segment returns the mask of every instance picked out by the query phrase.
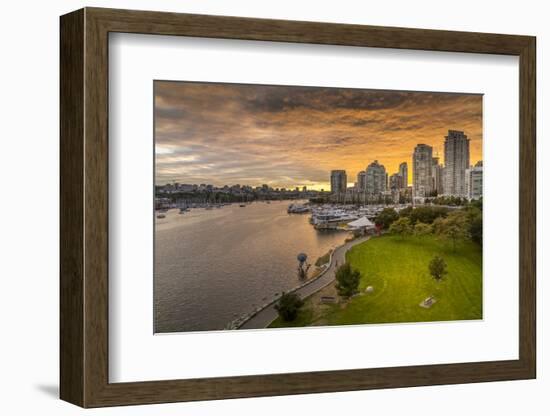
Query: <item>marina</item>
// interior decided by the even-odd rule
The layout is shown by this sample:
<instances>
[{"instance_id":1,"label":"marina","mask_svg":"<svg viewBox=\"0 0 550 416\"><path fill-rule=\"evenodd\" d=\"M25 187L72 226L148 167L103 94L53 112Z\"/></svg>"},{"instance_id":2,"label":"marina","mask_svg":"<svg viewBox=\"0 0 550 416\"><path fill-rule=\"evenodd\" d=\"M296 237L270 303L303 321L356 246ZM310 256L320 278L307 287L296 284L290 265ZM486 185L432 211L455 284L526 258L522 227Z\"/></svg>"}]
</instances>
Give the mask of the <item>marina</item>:
<instances>
[{"instance_id":1,"label":"marina","mask_svg":"<svg viewBox=\"0 0 550 416\"><path fill-rule=\"evenodd\" d=\"M310 222L317 230L329 230L346 229L349 223L362 218L366 218L370 221L374 221L375 217L385 208L393 208L398 212L410 205L405 204L381 205L371 205L359 206L353 205L326 204L318 206L312 207L311 212Z\"/></svg>"}]
</instances>

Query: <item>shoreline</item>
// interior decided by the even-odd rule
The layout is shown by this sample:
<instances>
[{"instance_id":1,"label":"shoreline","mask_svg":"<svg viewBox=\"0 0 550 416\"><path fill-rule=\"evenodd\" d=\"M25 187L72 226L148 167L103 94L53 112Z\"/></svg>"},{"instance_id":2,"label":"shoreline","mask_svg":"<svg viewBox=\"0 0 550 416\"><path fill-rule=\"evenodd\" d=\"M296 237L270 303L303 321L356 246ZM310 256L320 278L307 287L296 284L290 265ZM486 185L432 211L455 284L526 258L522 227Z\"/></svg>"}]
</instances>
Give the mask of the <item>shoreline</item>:
<instances>
[{"instance_id":1,"label":"shoreline","mask_svg":"<svg viewBox=\"0 0 550 416\"><path fill-rule=\"evenodd\" d=\"M331 252L328 264L322 272L317 276L292 289L284 293L294 293L303 290L303 295L299 295L303 301L326 287L334 281L336 276L336 269L333 258L338 257L336 261L344 259L340 264L344 263L346 253L355 245L368 241L371 236L364 236L349 241L337 247ZM240 320L233 321L228 329L265 329L279 316L274 307L282 295L270 302L261 306ZM330 272L333 275L327 280L320 283L318 282ZM265 322L261 325L250 323L256 321ZM311 290L307 290L315 283L319 283ZM249 327L245 326L252 325Z\"/></svg>"},{"instance_id":2,"label":"shoreline","mask_svg":"<svg viewBox=\"0 0 550 416\"><path fill-rule=\"evenodd\" d=\"M259 307L244 318L233 321L229 324L231 326L232 322L237 324L232 328L227 329L239 329L252 319L258 314L267 308L276 304L282 296L282 295ZM323 276L330 267L332 263L333 253L339 248L343 246L343 244L330 251L329 256L329 262L324 265L324 268L318 275L311 279L307 280L302 284L295 287L284 293L292 293L316 281ZM268 325L271 324L272 320Z\"/></svg>"}]
</instances>

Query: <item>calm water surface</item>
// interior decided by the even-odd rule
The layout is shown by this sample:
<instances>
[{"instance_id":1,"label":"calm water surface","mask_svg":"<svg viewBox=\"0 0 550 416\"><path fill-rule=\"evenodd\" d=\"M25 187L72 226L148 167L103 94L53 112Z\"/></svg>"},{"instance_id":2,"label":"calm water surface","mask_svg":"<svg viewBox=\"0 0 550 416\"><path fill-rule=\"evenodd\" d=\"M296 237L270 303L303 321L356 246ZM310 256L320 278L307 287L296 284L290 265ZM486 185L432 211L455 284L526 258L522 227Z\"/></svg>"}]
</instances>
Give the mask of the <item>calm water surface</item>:
<instances>
[{"instance_id":1,"label":"calm water surface","mask_svg":"<svg viewBox=\"0 0 550 416\"><path fill-rule=\"evenodd\" d=\"M316 231L308 222L309 214L286 214L287 202L274 202L270 204L256 202L243 208L236 204L213 210L195 209L180 215L178 210L170 210L164 219L156 219L154 295L155 299L155 332L173 332L223 329L227 323L274 298L276 294L295 287L299 282L296 272L298 252L308 253L308 262L313 263L330 249L343 243L348 234L343 232Z\"/></svg>"}]
</instances>

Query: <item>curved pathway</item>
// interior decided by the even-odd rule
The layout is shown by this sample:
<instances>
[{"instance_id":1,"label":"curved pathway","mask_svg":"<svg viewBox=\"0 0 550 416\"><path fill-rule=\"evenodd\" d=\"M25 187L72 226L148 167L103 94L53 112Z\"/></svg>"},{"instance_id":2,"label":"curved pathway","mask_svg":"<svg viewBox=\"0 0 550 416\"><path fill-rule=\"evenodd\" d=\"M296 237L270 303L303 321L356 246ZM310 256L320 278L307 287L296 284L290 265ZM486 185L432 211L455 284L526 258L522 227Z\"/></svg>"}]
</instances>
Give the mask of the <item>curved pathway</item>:
<instances>
[{"instance_id":1,"label":"curved pathway","mask_svg":"<svg viewBox=\"0 0 550 416\"><path fill-rule=\"evenodd\" d=\"M335 276L337 267L345 263L345 255L349 249L356 245L368 240L371 236L367 236L358 238L344 244L335 249L331 256L330 263L328 267L316 278L293 290L291 290L287 293L295 293L304 299L322 289L335 280ZM265 328L279 316L275 309L275 305L279 299L277 299L257 312L238 326L239 329L254 329Z\"/></svg>"}]
</instances>

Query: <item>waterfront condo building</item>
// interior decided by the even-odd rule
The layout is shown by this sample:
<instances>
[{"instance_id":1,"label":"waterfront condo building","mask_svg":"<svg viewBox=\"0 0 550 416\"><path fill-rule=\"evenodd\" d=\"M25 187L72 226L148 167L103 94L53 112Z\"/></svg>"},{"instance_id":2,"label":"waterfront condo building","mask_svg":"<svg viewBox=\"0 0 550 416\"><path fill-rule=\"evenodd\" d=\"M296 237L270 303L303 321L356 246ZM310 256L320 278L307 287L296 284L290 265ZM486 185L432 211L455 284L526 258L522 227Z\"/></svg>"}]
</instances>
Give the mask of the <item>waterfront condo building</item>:
<instances>
[{"instance_id":1,"label":"waterfront condo building","mask_svg":"<svg viewBox=\"0 0 550 416\"><path fill-rule=\"evenodd\" d=\"M443 188L444 194L456 196L467 196L466 183L466 171L470 165L470 161L469 140L463 131L449 130L444 143L445 169Z\"/></svg>"},{"instance_id":2,"label":"waterfront condo building","mask_svg":"<svg viewBox=\"0 0 550 416\"><path fill-rule=\"evenodd\" d=\"M331 194L342 194L346 192L347 186L347 175L345 170L332 170L331 173L330 184L331 182Z\"/></svg>"},{"instance_id":3,"label":"waterfront condo building","mask_svg":"<svg viewBox=\"0 0 550 416\"><path fill-rule=\"evenodd\" d=\"M433 157L432 160L432 188L438 196L443 194L443 181L444 171L443 167L439 162L439 157Z\"/></svg>"},{"instance_id":4,"label":"waterfront condo building","mask_svg":"<svg viewBox=\"0 0 550 416\"><path fill-rule=\"evenodd\" d=\"M366 172L364 171L360 171L357 175L356 190L359 192L365 192L366 186Z\"/></svg>"},{"instance_id":5,"label":"waterfront condo building","mask_svg":"<svg viewBox=\"0 0 550 416\"><path fill-rule=\"evenodd\" d=\"M432 158L433 149L431 146L424 144L418 144L415 148L412 156L413 166L413 198L422 198L430 196L433 191L433 180L432 176L433 156Z\"/></svg>"},{"instance_id":6,"label":"waterfront condo building","mask_svg":"<svg viewBox=\"0 0 550 416\"><path fill-rule=\"evenodd\" d=\"M402 188L405 189L408 187L408 167L407 162L402 162L399 166L399 174L402 178Z\"/></svg>"},{"instance_id":7,"label":"waterfront condo building","mask_svg":"<svg viewBox=\"0 0 550 416\"><path fill-rule=\"evenodd\" d=\"M478 161L476 165L466 170L465 177L467 197L470 200L477 200L481 198L483 193L483 166L482 161Z\"/></svg>"},{"instance_id":8,"label":"waterfront condo building","mask_svg":"<svg viewBox=\"0 0 550 416\"><path fill-rule=\"evenodd\" d=\"M383 165L379 164L377 160L368 165L366 171L366 193L370 195L377 196L381 194L386 191L387 187L387 176L385 168Z\"/></svg>"},{"instance_id":9,"label":"waterfront condo building","mask_svg":"<svg viewBox=\"0 0 550 416\"><path fill-rule=\"evenodd\" d=\"M400 190L404 188L403 183L404 179L403 178L399 173L394 173L396 174L392 174L389 178L389 186L390 190Z\"/></svg>"}]
</instances>

